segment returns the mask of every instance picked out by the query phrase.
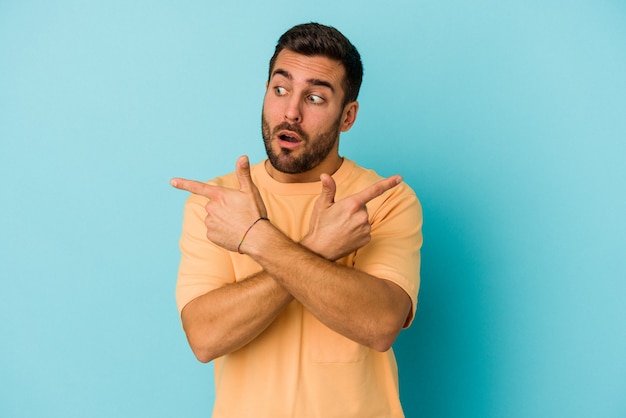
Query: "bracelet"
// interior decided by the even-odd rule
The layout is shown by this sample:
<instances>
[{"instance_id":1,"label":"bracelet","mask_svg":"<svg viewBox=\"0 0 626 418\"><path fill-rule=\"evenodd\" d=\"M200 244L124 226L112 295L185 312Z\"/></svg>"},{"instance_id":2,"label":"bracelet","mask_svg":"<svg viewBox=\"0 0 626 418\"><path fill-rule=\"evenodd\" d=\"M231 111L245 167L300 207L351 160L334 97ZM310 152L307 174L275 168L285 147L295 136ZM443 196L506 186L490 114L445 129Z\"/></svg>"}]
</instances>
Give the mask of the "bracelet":
<instances>
[{"instance_id":1,"label":"bracelet","mask_svg":"<svg viewBox=\"0 0 626 418\"><path fill-rule=\"evenodd\" d=\"M256 223L262 220L268 221L270 220L266 217L260 217L251 224L244 234L240 242L237 247L237 251L239 254L243 254L240 250L240 248L242 244L248 233Z\"/></svg>"}]
</instances>

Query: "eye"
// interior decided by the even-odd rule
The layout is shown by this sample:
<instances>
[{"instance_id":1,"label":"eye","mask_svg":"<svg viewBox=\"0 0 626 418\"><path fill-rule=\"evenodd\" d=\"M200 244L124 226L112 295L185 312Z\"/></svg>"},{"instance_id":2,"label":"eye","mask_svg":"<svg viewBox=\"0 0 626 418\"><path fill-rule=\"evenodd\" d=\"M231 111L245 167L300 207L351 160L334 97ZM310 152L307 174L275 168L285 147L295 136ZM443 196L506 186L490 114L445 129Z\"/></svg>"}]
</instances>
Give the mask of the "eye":
<instances>
[{"instance_id":1,"label":"eye","mask_svg":"<svg viewBox=\"0 0 626 418\"><path fill-rule=\"evenodd\" d=\"M274 91L277 96L282 96L286 94L287 92L285 88L281 86L276 86L275 88L274 86Z\"/></svg>"},{"instance_id":2,"label":"eye","mask_svg":"<svg viewBox=\"0 0 626 418\"><path fill-rule=\"evenodd\" d=\"M310 103L317 104L321 104L325 102L325 99L320 96L316 95L309 95L307 98Z\"/></svg>"}]
</instances>

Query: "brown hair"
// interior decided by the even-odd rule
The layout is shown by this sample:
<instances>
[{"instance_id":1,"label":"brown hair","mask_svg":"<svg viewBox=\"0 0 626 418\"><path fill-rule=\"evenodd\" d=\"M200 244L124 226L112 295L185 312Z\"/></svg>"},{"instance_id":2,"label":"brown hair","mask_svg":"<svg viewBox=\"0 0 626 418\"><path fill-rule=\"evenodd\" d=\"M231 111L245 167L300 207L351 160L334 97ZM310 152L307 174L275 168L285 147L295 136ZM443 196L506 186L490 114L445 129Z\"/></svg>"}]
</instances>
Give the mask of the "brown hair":
<instances>
[{"instance_id":1,"label":"brown hair","mask_svg":"<svg viewBox=\"0 0 626 418\"><path fill-rule=\"evenodd\" d=\"M308 56L324 56L341 62L345 69L346 75L342 86L345 92L344 105L357 99L363 76L363 68L360 55L355 46L340 32L336 28L315 23L308 23L295 26L283 34L279 39L269 65L269 75L270 79L278 55L284 48L296 53Z\"/></svg>"}]
</instances>

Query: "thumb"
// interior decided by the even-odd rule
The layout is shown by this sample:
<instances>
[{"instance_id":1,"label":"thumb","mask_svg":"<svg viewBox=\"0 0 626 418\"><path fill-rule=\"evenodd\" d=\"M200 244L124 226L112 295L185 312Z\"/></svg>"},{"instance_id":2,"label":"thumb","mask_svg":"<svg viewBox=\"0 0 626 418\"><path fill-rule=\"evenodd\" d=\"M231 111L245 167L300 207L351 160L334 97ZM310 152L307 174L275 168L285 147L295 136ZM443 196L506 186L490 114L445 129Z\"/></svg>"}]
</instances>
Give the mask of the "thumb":
<instances>
[{"instance_id":1,"label":"thumb","mask_svg":"<svg viewBox=\"0 0 626 418\"><path fill-rule=\"evenodd\" d=\"M318 205L321 205L322 208L327 208L333 205L336 192L336 184L334 180L330 175L326 174L321 174L320 178L322 185L322 190L317 202Z\"/></svg>"},{"instance_id":2,"label":"thumb","mask_svg":"<svg viewBox=\"0 0 626 418\"><path fill-rule=\"evenodd\" d=\"M249 160L247 156L244 155L239 157L236 163L236 175L238 179L241 191L248 192L254 189L254 185L250 173L250 169Z\"/></svg>"}]
</instances>

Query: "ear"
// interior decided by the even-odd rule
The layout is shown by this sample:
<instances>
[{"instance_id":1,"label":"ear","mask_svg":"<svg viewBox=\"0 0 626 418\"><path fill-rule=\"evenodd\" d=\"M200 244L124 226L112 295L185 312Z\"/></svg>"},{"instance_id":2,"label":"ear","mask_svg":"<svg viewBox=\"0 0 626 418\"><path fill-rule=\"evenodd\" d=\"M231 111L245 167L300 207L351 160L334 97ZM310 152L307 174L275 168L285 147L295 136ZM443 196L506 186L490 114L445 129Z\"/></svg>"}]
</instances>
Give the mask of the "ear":
<instances>
[{"instance_id":1,"label":"ear","mask_svg":"<svg viewBox=\"0 0 626 418\"><path fill-rule=\"evenodd\" d=\"M359 107L359 104L356 100L347 104L344 108L342 115L341 124L340 129L341 127L341 132L345 132L349 130L353 125L355 123Z\"/></svg>"}]
</instances>

